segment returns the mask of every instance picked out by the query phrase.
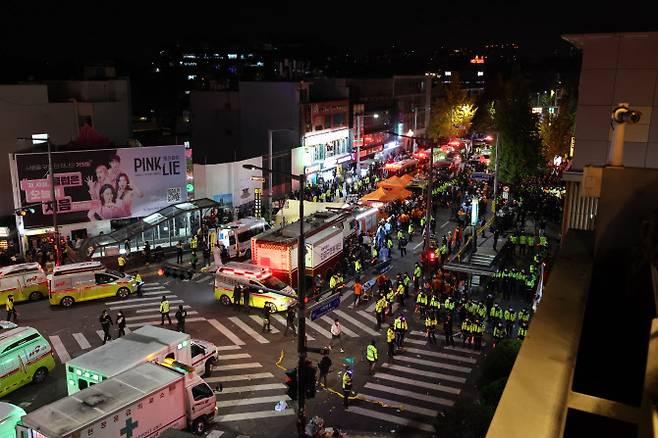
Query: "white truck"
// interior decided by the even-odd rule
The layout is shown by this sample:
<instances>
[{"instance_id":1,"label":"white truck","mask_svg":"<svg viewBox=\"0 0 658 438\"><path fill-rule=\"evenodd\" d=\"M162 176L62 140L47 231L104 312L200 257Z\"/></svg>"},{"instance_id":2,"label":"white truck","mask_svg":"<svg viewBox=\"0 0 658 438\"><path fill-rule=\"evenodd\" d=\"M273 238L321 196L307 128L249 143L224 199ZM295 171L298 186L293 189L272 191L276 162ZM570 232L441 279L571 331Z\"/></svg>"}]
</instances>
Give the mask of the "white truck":
<instances>
[{"instance_id":1,"label":"white truck","mask_svg":"<svg viewBox=\"0 0 658 438\"><path fill-rule=\"evenodd\" d=\"M165 364L146 363L96 385L42 407L22 417L20 424L16 426L17 438L77 438L81 437L106 438L139 438L157 437L170 428L180 430L187 428L197 434L203 433L216 414L216 393L189 367L174 361L166 361Z\"/></svg>"},{"instance_id":2,"label":"white truck","mask_svg":"<svg viewBox=\"0 0 658 438\"><path fill-rule=\"evenodd\" d=\"M192 366L199 375L207 377L218 358L217 348L209 342L191 339L188 334L148 325L140 328L120 338L68 361L66 365L67 389L68 395L72 395L81 390L99 383L146 362L160 362L166 359L173 359L181 363Z\"/></svg>"}]
</instances>

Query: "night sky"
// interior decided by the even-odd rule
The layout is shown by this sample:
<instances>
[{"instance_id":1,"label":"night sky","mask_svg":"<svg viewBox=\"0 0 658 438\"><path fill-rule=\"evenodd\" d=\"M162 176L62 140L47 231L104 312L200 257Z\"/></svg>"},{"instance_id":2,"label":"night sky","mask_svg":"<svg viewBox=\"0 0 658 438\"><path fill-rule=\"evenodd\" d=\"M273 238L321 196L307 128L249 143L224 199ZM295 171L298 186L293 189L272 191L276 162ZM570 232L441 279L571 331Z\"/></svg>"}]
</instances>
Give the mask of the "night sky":
<instances>
[{"instance_id":1,"label":"night sky","mask_svg":"<svg viewBox=\"0 0 658 438\"><path fill-rule=\"evenodd\" d=\"M0 28L1 37L0 56L18 56L28 58L66 58L72 56L123 58L137 57L146 50L177 42L195 42L228 43L262 41L319 44L340 50L349 49L356 52L382 50L391 47L426 49L444 45L480 45L490 42L514 41L523 46L554 46L560 43L560 33L658 30L658 21L652 16L625 3L562 1L398 1L317 1L293 2L271 1L265 6L254 6L255 2L217 1L129 1L119 0L107 2L30 2L13 0L3 3L3 24Z\"/></svg>"}]
</instances>

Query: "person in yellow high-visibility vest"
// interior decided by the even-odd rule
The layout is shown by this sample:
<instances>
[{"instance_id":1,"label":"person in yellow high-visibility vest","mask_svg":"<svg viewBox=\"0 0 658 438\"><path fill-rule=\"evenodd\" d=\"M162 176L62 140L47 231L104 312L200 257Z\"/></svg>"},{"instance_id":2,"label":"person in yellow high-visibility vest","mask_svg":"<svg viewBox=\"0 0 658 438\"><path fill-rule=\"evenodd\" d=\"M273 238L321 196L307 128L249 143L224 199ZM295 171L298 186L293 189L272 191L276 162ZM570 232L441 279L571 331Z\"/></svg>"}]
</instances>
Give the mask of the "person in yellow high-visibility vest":
<instances>
[{"instance_id":1,"label":"person in yellow high-visibility vest","mask_svg":"<svg viewBox=\"0 0 658 438\"><path fill-rule=\"evenodd\" d=\"M7 298L6 305L6 309L7 315L6 320L10 322L11 322L12 315L14 319L14 323L17 323L17 311L16 313L14 302L13 295L8 295Z\"/></svg>"},{"instance_id":2,"label":"person in yellow high-visibility vest","mask_svg":"<svg viewBox=\"0 0 658 438\"><path fill-rule=\"evenodd\" d=\"M378 351L376 345L376 341L373 339L366 349L366 358L369 364L369 374L373 374L375 366L378 359Z\"/></svg>"},{"instance_id":3,"label":"person in yellow high-visibility vest","mask_svg":"<svg viewBox=\"0 0 658 438\"><path fill-rule=\"evenodd\" d=\"M392 327L393 326L389 326L387 330L387 334L388 354L389 358L393 358L395 354L395 333Z\"/></svg>"},{"instance_id":4,"label":"person in yellow high-visibility vest","mask_svg":"<svg viewBox=\"0 0 658 438\"><path fill-rule=\"evenodd\" d=\"M165 316L167 319L170 326L172 323L169 313L170 311L170 304L166 297L167 296L162 296L162 297L159 310L161 315L161 326L164 325Z\"/></svg>"},{"instance_id":5,"label":"person in yellow high-visibility vest","mask_svg":"<svg viewBox=\"0 0 658 438\"><path fill-rule=\"evenodd\" d=\"M118 264L119 271L122 273L124 273L127 262L126 258L122 255L119 255L117 260Z\"/></svg>"}]
</instances>

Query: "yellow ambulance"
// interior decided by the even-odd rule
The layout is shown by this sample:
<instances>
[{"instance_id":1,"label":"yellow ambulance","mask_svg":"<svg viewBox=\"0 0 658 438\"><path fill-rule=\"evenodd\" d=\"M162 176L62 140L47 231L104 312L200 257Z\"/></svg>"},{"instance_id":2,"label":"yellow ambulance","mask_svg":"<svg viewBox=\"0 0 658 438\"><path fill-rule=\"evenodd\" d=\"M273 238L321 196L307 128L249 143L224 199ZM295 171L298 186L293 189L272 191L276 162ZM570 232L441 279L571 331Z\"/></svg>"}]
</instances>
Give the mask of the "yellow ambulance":
<instances>
[{"instance_id":1,"label":"yellow ambulance","mask_svg":"<svg viewBox=\"0 0 658 438\"><path fill-rule=\"evenodd\" d=\"M15 302L31 300L36 300L44 298L48 295L48 284L46 275L41 267L38 263L21 263L0 268L0 306L6 304L8 295L12 295Z\"/></svg>"},{"instance_id":2,"label":"yellow ambulance","mask_svg":"<svg viewBox=\"0 0 658 438\"><path fill-rule=\"evenodd\" d=\"M85 301L116 296L120 298L125 298L137 291L137 282L133 276L109 269L97 261L90 261L59 266L54 268L53 273L49 278L49 301L51 305L59 305L69 308L76 302Z\"/></svg>"}]
</instances>

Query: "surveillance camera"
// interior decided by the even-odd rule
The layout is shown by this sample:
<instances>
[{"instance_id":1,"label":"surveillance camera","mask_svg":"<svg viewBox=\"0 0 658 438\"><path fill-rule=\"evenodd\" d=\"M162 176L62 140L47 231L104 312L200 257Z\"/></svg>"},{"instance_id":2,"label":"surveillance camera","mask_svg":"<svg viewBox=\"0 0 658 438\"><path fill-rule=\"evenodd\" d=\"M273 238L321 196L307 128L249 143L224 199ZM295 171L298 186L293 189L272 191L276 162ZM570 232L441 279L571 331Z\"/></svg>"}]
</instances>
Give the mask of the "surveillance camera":
<instances>
[{"instance_id":1,"label":"surveillance camera","mask_svg":"<svg viewBox=\"0 0 658 438\"><path fill-rule=\"evenodd\" d=\"M641 112L632 110L626 105L621 105L612 110L612 120L617 123L630 123L635 124L639 122L641 118Z\"/></svg>"}]
</instances>

